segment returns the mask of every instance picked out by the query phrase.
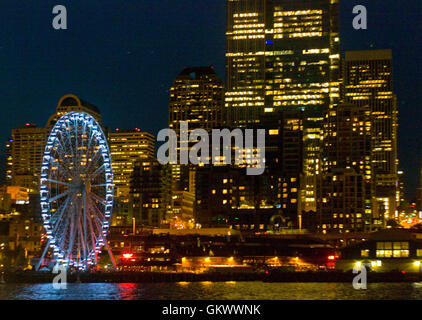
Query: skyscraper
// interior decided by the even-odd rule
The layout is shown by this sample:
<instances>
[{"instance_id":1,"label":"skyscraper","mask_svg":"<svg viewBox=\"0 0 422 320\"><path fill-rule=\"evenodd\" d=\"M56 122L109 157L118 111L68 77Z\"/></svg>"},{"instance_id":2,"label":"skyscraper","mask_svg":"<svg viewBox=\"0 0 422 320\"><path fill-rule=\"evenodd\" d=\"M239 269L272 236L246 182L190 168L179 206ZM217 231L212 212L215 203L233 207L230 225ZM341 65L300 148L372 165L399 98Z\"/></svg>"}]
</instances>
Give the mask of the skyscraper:
<instances>
[{"instance_id":1,"label":"skyscraper","mask_svg":"<svg viewBox=\"0 0 422 320\"><path fill-rule=\"evenodd\" d=\"M116 131L109 134L109 139L110 151L112 159L112 163L115 187L115 193L116 197L125 197L129 196L130 186L130 182L136 161L153 158L155 153L155 139L153 135L147 132L143 132L139 129L127 130L122 130L116 129Z\"/></svg>"},{"instance_id":2,"label":"skyscraper","mask_svg":"<svg viewBox=\"0 0 422 320\"><path fill-rule=\"evenodd\" d=\"M185 67L182 71L175 79L170 91L169 116L169 128L173 129L180 137L179 126L180 121L186 121L189 125L189 129L193 130L200 128L209 131L214 128L223 126L227 121L224 106L224 85L212 67Z\"/></svg>"},{"instance_id":3,"label":"skyscraper","mask_svg":"<svg viewBox=\"0 0 422 320\"><path fill-rule=\"evenodd\" d=\"M183 141L180 130L180 121L188 122L189 134L196 129L204 129L210 132L214 128L218 128L224 126L227 122L224 106L224 85L212 67L186 67L182 71L175 79L170 91L169 114L169 128L174 130L180 143L177 147L179 156L181 149L181 144L186 143L188 150L195 142ZM193 192L194 186L194 178L190 172L193 169L189 166L174 165L172 169L173 173L173 181L177 190Z\"/></svg>"},{"instance_id":4,"label":"skyscraper","mask_svg":"<svg viewBox=\"0 0 422 320\"><path fill-rule=\"evenodd\" d=\"M339 101L339 74L340 70L339 37L339 7L338 0L229 0L227 13L226 92L226 106L231 112L231 120L234 126L246 126L260 122L262 114L291 109L326 109Z\"/></svg>"},{"instance_id":5,"label":"skyscraper","mask_svg":"<svg viewBox=\"0 0 422 320\"><path fill-rule=\"evenodd\" d=\"M397 100L393 90L393 63L391 50L371 50L367 51L358 51L346 52L344 67L344 100L359 106L369 106L371 114L371 121L372 153L371 158L376 201L374 209L387 218L392 218L396 217L398 173L397 140L398 132L398 109Z\"/></svg>"},{"instance_id":6,"label":"skyscraper","mask_svg":"<svg viewBox=\"0 0 422 320\"><path fill-rule=\"evenodd\" d=\"M322 126L323 116L322 112L313 110L306 112L303 127L303 172L301 177L300 198L300 213L307 212L316 212L316 199L317 177L320 173L322 168L322 152L323 130Z\"/></svg>"},{"instance_id":7,"label":"skyscraper","mask_svg":"<svg viewBox=\"0 0 422 320\"><path fill-rule=\"evenodd\" d=\"M418 210L421 211L422 211L422 160L421 158L420 165L420 174L419 179L420 177L420 182L417 194L417 202Z\"/></svg>"},{"instance_id":8,"label":"skyscraper","mask_svg":"<svg viewBox=\"0 0 422 320\"><path fill-rule=\"evenodd\" d=\"M148 158L137 161L135 164L130 185L131 198L133 199L133 218L135 218L137 224L142 224L148 226L160 227L161 225L169 223L168 218L171 194L169 193L170 187L170 175L169 166L163 166L154 158Z\"/></svg>"},{"instance_id":9,"label":"skyscraper","mask_svg":"<svg viewBox=\"0 0 422 320\"><path fill-rule=\"evenodd\" d=\"M338 233L359 232L368 231L364 212L366 210L365 187L364 176L358 173L352 168L347 169L339 168L333 168L327 172L318 176L317 201L317 230L322 233Z\"/></svg>"},{"instance_id":10,"label":"skyscraper","mask_svg":"<svg viewBox=\"0 0 422 320\"><path fill-rule=\"evenodd\" d=\"M115 186L114 211L112 224L115 225L125 226L132 223L133 213L134 207L133 202L134 200L130 193L134 169L138 161L153 158L155 151L155 143L154 136L148 132L143 132L139 129L125 130L116 129L115 132L109 134L109 143Z\"/></svg>"},{"instance_id":11,"label":"skyscraper","mask_svg":"<svg viewBox=\"0 0 422 320\"><path fill-rule=\"evenodd\" d=\"M269 130L263 122L266 116L275 117L277 113L295 110L304 112L302 119L303 149L297 157L302 163L303 171L296 181L298 188L292 186L293 190L299 189L297 208L300 212L316 211L316 176L319 172L320 161L323 113L340 101L340 48L339 25L339 0L238 0L227 2L226 89L225 103L230 113L231 124L235 127L249 127L259 123Z\"/></svg>"},{"instance_id":12,"label":"skyscraper","mask_svg":"<svg viewBox=\"0 0 422 320\"><path fill-rule=\"evenodd\" d=\"M380 225L384 217L379 217L372 212L373 190L373 178L371 156L371 119L369 106L358 106L351 104L341 104L329 110L324 120L324 132L321 173L317 177L317 205L318 229L322 232L336 232L340 233L358 231L369 231L372 226Z\"/></svg>"},{"instance_id":13,"label":"skyscraper","mask_svg":"<svg viewBox=\"0 0 422 320\"><path fill-rule=\"evenodd\" d=\"M182 71L175 79L170 91L169 114L169 128L174 130L180 143L177 147L178 160L180 156L182 145L186 145L187 152L198 141L185 141L180 130L180 123L183 121L188 123L188 131L189 135L194 129L203 129L210 133L213 128L220 128L227 124L227 113L224 106L224 85L212 67L186 67ZM196 168L187 164L177 164L171 166L172 174L172 190L173 194L172 198L177 202L173 204L174 216L191 216L190 211L182 214L178 208L179 199L181 194L186 198L194 200L195 194L195 174Z\"/></svg>"},{"instance_id":14,"label":"skyscraper","mask_svg":"<svg viewBox=\"0 0 422 320\"><path fill-rule=\"evenodd\" d=\"M12 130L12 138L10 142L10 153L8 156L8 160L11 178L11 185L24 187L28 189L31 194L39 194L39 182L42 159L43 154L47 137L47 128L37 126L29 123L24 126Z\"/></svg>"}]
</instances>

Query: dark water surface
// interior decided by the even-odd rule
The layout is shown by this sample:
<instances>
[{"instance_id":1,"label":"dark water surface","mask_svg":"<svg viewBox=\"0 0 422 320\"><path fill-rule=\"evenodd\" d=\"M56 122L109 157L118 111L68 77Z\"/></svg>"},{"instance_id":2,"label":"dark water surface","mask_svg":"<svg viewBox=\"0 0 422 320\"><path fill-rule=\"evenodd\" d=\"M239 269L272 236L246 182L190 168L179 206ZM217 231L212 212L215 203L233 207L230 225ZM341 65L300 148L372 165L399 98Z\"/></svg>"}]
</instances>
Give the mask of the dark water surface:
<instances>
[{"instance_id":1,"label":"dark water surface","mask_svg":"<svg viewBox=\"0 0 422 320\"><path fill-rule=\"evenodd\" d=\"M199 283L150 283L146 284L132 283L94 283L90 284L84 283L75 283L67 284L67 290L55 290L52 284L0 284L0 300L392 300L417 300L422 299L422 283L380 283L368 284L367 290L355 290L351 283L274 283L252 282L201 282Z\"/></svg>"}]
</instances>

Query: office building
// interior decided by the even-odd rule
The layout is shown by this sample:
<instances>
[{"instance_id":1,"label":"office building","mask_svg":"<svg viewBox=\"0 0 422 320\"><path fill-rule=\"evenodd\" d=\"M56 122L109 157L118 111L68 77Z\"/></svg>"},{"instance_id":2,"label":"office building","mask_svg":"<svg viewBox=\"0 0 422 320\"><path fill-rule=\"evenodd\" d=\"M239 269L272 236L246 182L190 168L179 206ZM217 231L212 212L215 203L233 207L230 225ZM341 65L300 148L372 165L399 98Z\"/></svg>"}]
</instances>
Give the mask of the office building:
<instances>
[{"instance_id":1,"label":"office building","mask_svg":"<svg viewBox=\"0 0 422 320\"><path fill-rule=\"evenodd\" d=\"M224 85L212 67L187 67L176 77L170 91L169 116L169 128L173 129L180 137L179 124L182 120L189 123L189 129L193 130L198 128L207 130L209 132L214 128L222 127L226 122L226 113L224 109Z\"/></svg>"},{"instance_id":2,"label":"office building","mask_svg":"<svg viewBox=\"0 0 422 320\"><path fill-rule=\"evenodd\" d=\"M188 134L197 129L203 129L210 133L213 128L219 128L223 126L227 123L227 114L224 108L224 85L212 67L186 67L182 71L175 79L170 90L169 115L169 128L175 130L179 143L186 143L188 151L198 141L185 141L180 131L180 122L184 121L188 123ZM183 191L194 193L195 183L194 175L195 170L192 166L186 165L172 165L172 174L174 190ZM181 144L177 145L178 155L178 159L180 159Z\"/></svg>"},{"instance_id":3,"label":"office building","mask_svg":"<svg viewBox=\"0 0 422 320\"><path fill-rule=\"evenodd\" d=\"M373 211L374 191L371 155L372 150L371 143L371 114L368 106L358 106L350 104L341 104L329 110L324 120L324 131L321 172L317 177L317 214L319 218L318 227L322 233L335 232L340 233L358 231L369 231L376 227L381 227L384 218Z\"/></svg>"},{"instance_id":4,"label":"office building","mask_svg":"<svg viewBox=\"0 0 422 320\"><path fill-rule=\"evenodd\" d=\"M338 0L309 0L305 1L289 0L228 0L227 4L226 63L226 106L231 112L230 118L234 126L248 126L259 122L263 114L293 109L313 109L320 110L327 109L339 101L339 75L340 71L339 6Z\"/></svg>"},{"instance_id":5,"label":"office building","mask_svg":"<svg viewBox=\"0 0 422 320\"><path fill-rule=\"evenodd\" d=\"M115 132L109 134L109 144L111 156L115 187L115 197L129 197L130 183L136 161L153 158L155 153L155 137L151 134L147 132L143 132L139 129L127 130L122 130L116 129Z\"/></svg>"},{"instance_id":6,"label":"office building","mask_svg":"<svg viewBox=\"0 0 422 320\"><path fill-rule=\"evenodd\" d=\"M317 209L316 200L317 177L320 173L322 168L322 152L323 130L322 126L323 118L323 113L316 111L309 111L304 114L303 133L303 172L301 178L299 213L301 214L306 213L316 213L316 207Z\"/></svg>"},{"instance_id":7,"label":"office building","mask_svg":"<svg viewBox=\"0 0 422 320\"><path fill-rule=\"evenodd\" d=\"M170 170L169 166L163 166L154 158L138 160L135 164L132 176L130 193L133 203L133 214L132 219L135 219L135 223L138 225L158 227L163 226L169 226L171 217L169 215L171 207L171 189Z\"/></svg>"},{"instance_id":8,"label":"office building","mask_svg":"<svg viewBox=\"0 0 422 320\"><path fill-rule=\"evenodd\" d=\"M47 132L46 128L36 126L36 125L29 123L21 127L12 130L12 136L9 149L10 153L8 156L8 169L10 172L10 185L24 187L28 189L31 194L39 194L39 183L42 158L44 152L45 144L47 137Z\"/></svg>"},{"instance_id":9,"label":"office building","mask_svg":"<svg viewBox=\"0 0 422 320\"><path fill-rule=\"evenodd\" d=\"M187 218L193 215L186 204L195 202L196 174L196 167L188 164L180 164L180 152L188 152L197 141L188 141L181 135L180 124L182 121L187 122L189 128L187 133L189 134L196 129L203 129L210 133L213 128L221 128L227 124L227 113L224 107L224 87L223 83L212 67L187 67L176 77L170 90L169 115L169 128L174 130L180 143L177 146L178 164L171 165L172 188L172 198L174 201L172 204L172 217L179 219L182 215ZM182 150L182 144L186 146L186 150Z\"/></svg>"},{"instance_id":10,"label":"office building","mask_svg":"<svg viewBox=\"0 0 422 320\"><path fill-rule=\"evenodd\" d=\"M397 209L398 162L397 151L398 121L398 109L397 100L393 90L393 63L391 50L370 50L366 51L356 51L346 52L344 67L344 100L359 106L369 106L371 114L371 121L372 153L371 158L376 201L374 209L380 215L384 215L385 219L397 217Z\"/></svg>"},{"instance_id":11,"label":"office building","mask_svg":"<svg viewBox=\"0 0 422 320\"><path fill-rule=\"evenodd\" d=\"M337 233L360 232L369 231L368 222L365 213L366 208L365 185L364 176L358 173L352 168L346 169L338 168L334 168L323 174L318 176L317 201L317 231L324 234L329 233Z\"/></svg>"}]
</instances>

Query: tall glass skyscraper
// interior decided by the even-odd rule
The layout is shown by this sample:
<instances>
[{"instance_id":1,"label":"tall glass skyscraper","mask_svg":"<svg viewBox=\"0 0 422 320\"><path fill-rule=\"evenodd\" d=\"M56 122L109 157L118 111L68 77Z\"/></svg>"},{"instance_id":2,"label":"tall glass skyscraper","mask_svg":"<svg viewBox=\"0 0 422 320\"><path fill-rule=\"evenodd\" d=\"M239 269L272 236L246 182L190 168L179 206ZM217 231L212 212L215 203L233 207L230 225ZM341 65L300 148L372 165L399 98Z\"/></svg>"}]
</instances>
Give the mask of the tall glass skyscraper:
<instances>
[{"instance_id":1,"label":"tall glass skyscraper","mask_svg":"<svg viewBox=\"0 0 422 320\"><path fill-rule=\"evenodd\" d=\"M230 113L231 124L235 127L266 126L265 119L287 111L304 111L303 138L304 142L301 157L303 172L300 183L298 214L316 210L316 182L315 177L320 171L322 124L324 113L340 101L340 48L339 25L339 0L227 0L227 17L226 88L225 104Z\"/></svg>"},{"instance_id":2,"label":"tall glass skyscraper","mask_svg":"<svg viewBox=\"0 0 422 320\"><path fill-rule=\"evenodd\" d=\"M391 50L370 50L366 51L358 51L346 52L344 79L344 100L359 106L369 106L371 111L372 133L372 155L373 183L375 187L375 196L376 200L374 208L380 215L384 214L386 218L394 218L396 214L396 206L398 187L398 161L397 150L398 128L398 108L397 99L393 91L393 63Z\"/></svg>"},{"instance_id":3,"label":"tall glass skyscraper","mask_svg":"<svg viewBox=\"0 0 422 320\"><path fill-rule=\"evenodd\" d=\"M231 113L232 124L236 126L246 126L260 122L261 115L293 108L308 109L326 109L339 101L339 72L340 68L339 37L339 5L337 0L228 0L227 21L226 83L227 87L225 102Z\"/></svg>"},{"instance_id":4,"label":"tall glass skyscraper","mask_svg":"<svg viewBox=\"0 0 422 320\"><path fill-rule=\"evenodd\" d=\"M175 79L170 89L169 114L169 128L175 131L179 142L177 146L177 154L179 159L182 152L188 153L191 149L198 141L189 141L189 137L181 134L180 122L187 122L188 126L187 133L191 134L194 129L205 129L209 134L213 128L221 128L227 124L227 115L224 105L224 87L223 83L211 66L202 66L200 67L185 67ZM171 164L172 188L171 186L173 216L179 218L192 216L195 193L196 167L191 164Z\"/></svg>"},{"instance_id":5,"label":"tall glass skyscraper","mask_svg":"<svg viewBox=\"0 0 422 320\"><path fill-rule=\"evenodd\" d=\"M212 67L206 66L204 67L187 67L176 77L170 90L169 115L169 128L176 132L179 143L177 147L177 153L179 159L181 151L185 151L189 152L190 148L199 141L185 141L180 129L180 122L188 122L188 131L189 135L194 129L204 129L210 133L213 128L222 128L226 123L226 114L224 106L224 85ZM178 190L194 192L194 178L191 166L185 165L172 165L172 172L174 188ZM187 150L181 150L185 144Z\"/></svg>"}]
</instances>

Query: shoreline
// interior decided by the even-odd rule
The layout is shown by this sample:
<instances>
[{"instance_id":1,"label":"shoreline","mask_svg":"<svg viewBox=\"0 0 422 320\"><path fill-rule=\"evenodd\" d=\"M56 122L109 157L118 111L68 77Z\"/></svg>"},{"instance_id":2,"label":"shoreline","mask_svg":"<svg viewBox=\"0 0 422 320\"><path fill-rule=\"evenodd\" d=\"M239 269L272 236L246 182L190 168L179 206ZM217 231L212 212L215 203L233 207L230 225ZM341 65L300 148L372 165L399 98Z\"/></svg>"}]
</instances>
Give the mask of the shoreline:
<instances>
[{"instance_id":1,"label":"shoreline","mask_svg":"<svg viewBox=\"0 0 422 320\"><path fill-rule=\"evenodd\" d=\"M245 273L224 273L214 272L197 274L193 273L132 272L117 272L75 273L67 275L67 282L70 283L170 283L183 282L251 282L255 281L273 283L351 283L356 275L351 273L338 272L334 271L316 272L289 272L271 271L267 274L263 272ZM4 279L6 284L26 284L51 283L57 275L49 272L5 272ZM367 277L368 283L382 283L393 282L397 283L406 282L422 282L422 273L406 273L394 272L384 273L368 272Z\"/></svg>"}]
</instances>

